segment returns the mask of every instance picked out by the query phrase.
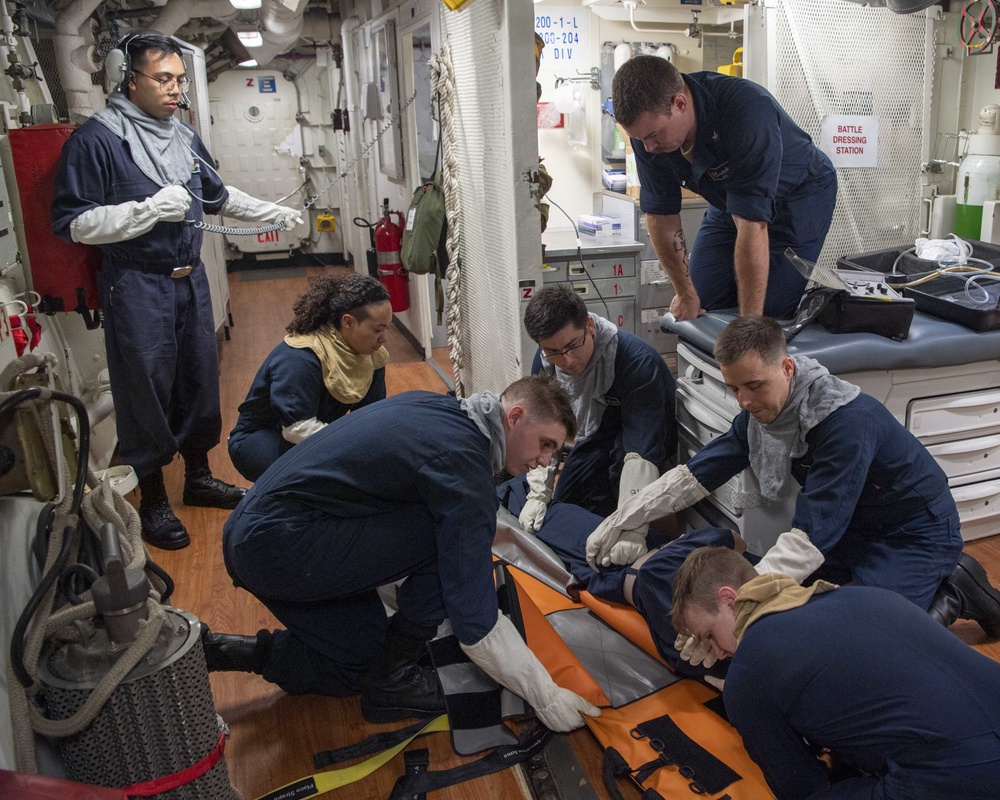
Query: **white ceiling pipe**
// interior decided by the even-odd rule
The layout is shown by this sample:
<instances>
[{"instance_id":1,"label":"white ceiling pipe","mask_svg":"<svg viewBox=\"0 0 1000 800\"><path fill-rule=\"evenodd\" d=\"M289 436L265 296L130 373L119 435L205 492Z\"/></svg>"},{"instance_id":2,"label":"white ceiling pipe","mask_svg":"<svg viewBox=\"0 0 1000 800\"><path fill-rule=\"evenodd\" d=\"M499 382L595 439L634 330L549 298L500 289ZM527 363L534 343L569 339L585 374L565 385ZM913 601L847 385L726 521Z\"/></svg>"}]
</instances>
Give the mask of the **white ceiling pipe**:
<instances>
[{"instance_id":1,"label":"white ceiling pipe","mask_svg":"<svg viewBox=\"0 0 1000 800\"><path fill-rule=\"evenodd\" d=\"M75 0L56 17L55 23L56 35L53 41L58 74L66 98L70 119L74 121L91 116L104 105L100 88L93 85L90 76L102 68L94 62L94 44L89 17L100 4L100 0Z\"/></svg>"},{"instance_id":2,"label":"white ceiling pipe","mask_svg":"<svg viewBox=\"0 0 1000 800\"><path fill-rule=\"evenodd\" d=\"M194 17L207 17L227 21L235 17L238 13L228 0L210 0L206 2L202 0L170 0L157 17L151 27L167 35L172 35Z\"/></svg>"}]
</instances>

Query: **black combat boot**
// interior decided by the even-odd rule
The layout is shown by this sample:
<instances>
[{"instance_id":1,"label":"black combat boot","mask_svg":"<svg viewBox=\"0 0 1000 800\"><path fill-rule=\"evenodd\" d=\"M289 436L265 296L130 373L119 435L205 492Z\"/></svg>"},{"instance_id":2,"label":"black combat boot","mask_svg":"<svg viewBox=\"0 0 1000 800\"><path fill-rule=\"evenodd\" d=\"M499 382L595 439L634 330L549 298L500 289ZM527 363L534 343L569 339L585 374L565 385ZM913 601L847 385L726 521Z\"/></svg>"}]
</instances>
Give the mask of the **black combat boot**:
<instances>
[{"instance_id":1,"label":"black combat boot","mask_svg":"<svg viewBox=\"0 0 1000 800\"><path fill-rule=\"evenodd\" d=\"M183 494L183 500L186 505L228 509L234 509L246 494L246 489L226 483L212 476L209 466L207 454L202 454L195 456L185 456L185 480Z\"/></svg>"},{"instance_id":2,"label":"black combat boot","mask_svg":"<svg viewBox=\"0 0 1000 800\"><path fill-rule=\"evenodd\" d=\"M437 716L445 712L444 697L433 668L419 666L418 662L427 642L436 633L436 626L409 625L398 612L391 620L383 645L374 665L367 675L361 693L361 712L365 720L372 723L388 723L412 717Z\"/></svg>"},{"instance_id":3,"label":"black combat boot","mask_svg":"<svg viewBox=\"0 0 1000 800\"><path fill-rule=\"evenodd\" d=\"M202 622L201 639L209 672L237 671L261 674L270 657L273 640L272 632L263 628L254 636L219 633L214 633Z\"/></svg>"},{"instance_id":4,"label":"black combat boot","mask_svg":"<svg viewBox=\"0 0 1000 800\"><path fill-rule=\"evenodd\" d=\"M947 626L959 618L975 620L992 638L1000 638L1000 592L991 585L985 571L978 561L963 551L951 576L943 581L929 609L929 614L938 621Z\"/></svg>"},{"instance_id":5,"label":"black combat boot","mask_svg":"<svg viewBox=\"0 0 1000 800\"><path fill-rule=\"evenodd\" d=\"M182 549L190 544L188 532L172 510L165 488L161 469L156 469L154 472L138 481L141 494L139 512L143 540L148 544L161 549L172 550Z\"/></svg>"}]
</instances>

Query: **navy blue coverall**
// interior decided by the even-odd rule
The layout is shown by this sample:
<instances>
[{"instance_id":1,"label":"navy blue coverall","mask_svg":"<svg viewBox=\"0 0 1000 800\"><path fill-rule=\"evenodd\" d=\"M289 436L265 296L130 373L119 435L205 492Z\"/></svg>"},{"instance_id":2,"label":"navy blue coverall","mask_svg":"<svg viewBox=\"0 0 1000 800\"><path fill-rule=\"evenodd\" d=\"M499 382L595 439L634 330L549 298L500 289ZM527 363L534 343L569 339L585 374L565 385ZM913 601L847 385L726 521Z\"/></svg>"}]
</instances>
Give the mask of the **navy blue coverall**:
<instances>
[{"instance_id":1,"label":"navy blue coverall","mask_svg":"<svg viewBox=\"0 0 1000 800\"><path fill-rule=\"evenodd\" d=\"M801 486L791 525L806 532L814 546L824 554L825 562L813 576L841 584L851 582L894 590L926 611L943 579L951 575L962 549L958 513L944 474L925 447L876 400L864 393L835 411L806 435L807 454L791 461L792 475ZM713 490L750 465L747 435L749 412L741 411L728 432L708 443L686 465L705 489Z\"/></svg>"},{"instance_id":2,"label":"navy blue coverall","mask_svg":"<svg viewBox=\"0 0 1000 800\"><path fill-rule=\"evenodd\" d=\"M488 633L498 620L491 554L498 504L491 465L490 444L454 398L427 392L409 392L366 406L344 416L289 450L256 482L224 526L223 551L227 568L235 583L256 595L288 629L277 633L264 677L289 692L340 695L357 693L382 644L388 619L376 587L405 579L396 591L399 613L420 626L437 625L447 616L460 642L472 645Z\"/></svg>"},{"instance_id":3,"label":"navy blue coverall","mask_svg":"<svg viewBox=\"0 0 1000 800\"><path fill-rule=\"evenodd\" d=\"M200 221L205 213L219 213L229 195L219 176L202 165L213 161L197 134L191 146L201 161L192 156L192 173L187 185L193 198L184 222L158 222L151 230L131 240L100 245L103 257L98 283L111 388L114 399L121 461L134 467L140 480L170 462L178 451L184 456L202 456L219 442L221 430L217 347L209 284L200 256L203 233L187 221ZM90 120L72 133L62 150L51 211L53 233L71 242L70 223L91 208L145 200L162 188L143 174L132 160L128 144L97 120ZM171 279L172 269L189 265L195 267L187 277Z\"/></svg>"},{"instance_id":4,"label":"navy blue coverall","mask_svg":"<svg viewBox=\"0 0 1000 800\"><path fill-rule=\"evenodd\" d=\"M741 735L746 749L760 767L777 800L995 800L1000 792L1000 705L997 701L1000 665L976 651L895 593L876 588L848 586L814 596L802 607L762 617L747 628L731 660L723 696L729 719ZM829 773L812 748L829 748L834 756L867 774L829 785Z\"/></svg>"},{"instance_id":5,"label":"navy blue coverall","mask_svg":"<svg viewBox=\"0 0 1000 800\"><path fill-rule=\"evenodd\" d=\"M628 566L611 566L598 571L593 570L586 561L585 548L587 538L603 520L597 515L575 505L555 501L550 504L542 526L535 535L555 552L582 587L596 597L624 604L628 603L624 593L624 581L627 574L635 574L631 601L645 620L660 657L677 673L693 677L714 676L724 678L729 661L719 661L709 670L683 661L674 646L678 634L671 624L672 587L675 576L689 553L698 547L711 546L735 548L733 531L723 528L705 528L689 532L663 545L651 533L647 538L647 546L658 549L638 569ZM524 477L519 477L497 489L502 503L516 517L526 501L527 483ZM752 564L760 560L756 555L744 554Z\"/></svg>"},{"instance_id":6,"label":"navy blue coverall","mask_svg":"<svg viewBox=\"0 0 1000 800\"><path fill-rule=\"evenodd\" d=\"M324 384L322 369L318 356L310 349L291 347L282 341L269 354L259 369L244 401L239 407L239 417L228 441L228 449L232 462L242 476L255 482L271 464L295 445L283 437L281 428L313 418L327 424L355 409L385 398L385 368L375 370L369 390L359 402L352 404L342 403L332 396Z\"/></svg>"},{"instance_id":7,"label":"navy blue coverall","mask_svg":"<svg viewBox=\"0 0 1000 800\"><path fill-rule=\"evenodd\" d=\"M649 154L640 140L632 139L641 188L640 207L643 212L661 215L678 215L682 207L681 185L701 195L710 204L690 252L690 277L706 311L739 306L734 269L735 224L732 215L768 224L770 263L764 314L778 318L790 317L803 293L806 280L783 255L789 246L802 258L816 262L831 222L836 199L837 178L832 164L766 89L751 81L710 72L697 72L682 75L694 101L696 140L690 162L679 152Z\"/></svg>"},{"instance_id":8,"label":"navy blue coverall","mask_svg":"<svg viewBox=\"0 0 1000 800\"><path fill-rule=\"evenodd\" d=\"M602 516L610 515L617 507L618 486L625 455L634 451L662 471L676 456L677 434L674 410L676 383L662 357L648 344L633 334L619 330L613 383L604 396L607 406L596 432L575 444L563 464L553 497L554 500L578 505ZM533 360L532 375L542 372L540 349Z\"/></svg>"}]
</instances>

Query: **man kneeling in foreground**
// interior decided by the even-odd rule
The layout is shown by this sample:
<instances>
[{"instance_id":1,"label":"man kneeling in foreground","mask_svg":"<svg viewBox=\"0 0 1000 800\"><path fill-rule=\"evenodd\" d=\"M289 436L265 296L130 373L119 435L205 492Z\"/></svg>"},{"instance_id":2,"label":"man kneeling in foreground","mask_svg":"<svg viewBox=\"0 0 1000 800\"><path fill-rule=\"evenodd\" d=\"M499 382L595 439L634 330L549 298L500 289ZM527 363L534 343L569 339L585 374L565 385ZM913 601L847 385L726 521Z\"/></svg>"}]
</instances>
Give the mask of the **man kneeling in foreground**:
<instances>
[{"instance_id":1,"label":"man kneeling in foreground","mask_svg":"<svg viewBox=\"0 0 1000 800\"><path fill-rule=\"evenodd\" d=\"M996 800L1000 773L1000 707L995 698L1000 681L1000 665L973 650L900 595L880 588L855 586L840 587L821 581L805 589L781 573L759 575L745 559L728 548L702 548L691 552L674 581L672 621L677 630L710 642L718 658L732 656L723 694L727 713L778 800L842 798L878 798L882 800ZM826 764L817 757L821 748L856 770L855 776L833 783Z\"/></svg>"}]
</instances>

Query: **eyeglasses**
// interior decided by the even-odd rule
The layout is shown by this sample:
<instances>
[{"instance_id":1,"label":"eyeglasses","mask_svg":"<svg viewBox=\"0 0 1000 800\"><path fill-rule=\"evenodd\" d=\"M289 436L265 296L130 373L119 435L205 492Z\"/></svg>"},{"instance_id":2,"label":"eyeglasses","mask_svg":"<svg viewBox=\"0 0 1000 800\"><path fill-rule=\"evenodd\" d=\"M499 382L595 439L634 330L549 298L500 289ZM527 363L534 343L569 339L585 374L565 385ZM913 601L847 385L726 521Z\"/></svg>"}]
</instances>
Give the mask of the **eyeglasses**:
<instances>
[{"instance_id":1,"label":"eyeglasses","mask_svg":"<svg viewBox=\"0 0 1000 800\"><path fill-rule=\"evenodd\" d=\"M171 78L163 79L152 76L133 69L132 72L148 78L159 84L162 93L167 94L174 90L175 87L179 87L181 92L186 92L190 85L190 79L185 75L175 78Z\"/></svg>"},{"instance_id":2,"label":"eyeglasses","mask_svg":"<svg viewBox=\"0 0 1000 800\"><path fill-rule=\"evenodd\" d=\"M588 333L587 329L584 329L583 335L576 341L566 347L559 350L549 350L543 349L542 351L546 358L550 360L556 358L564 356L582 347L586 342Z\"/></svg>"}]
</instances>

